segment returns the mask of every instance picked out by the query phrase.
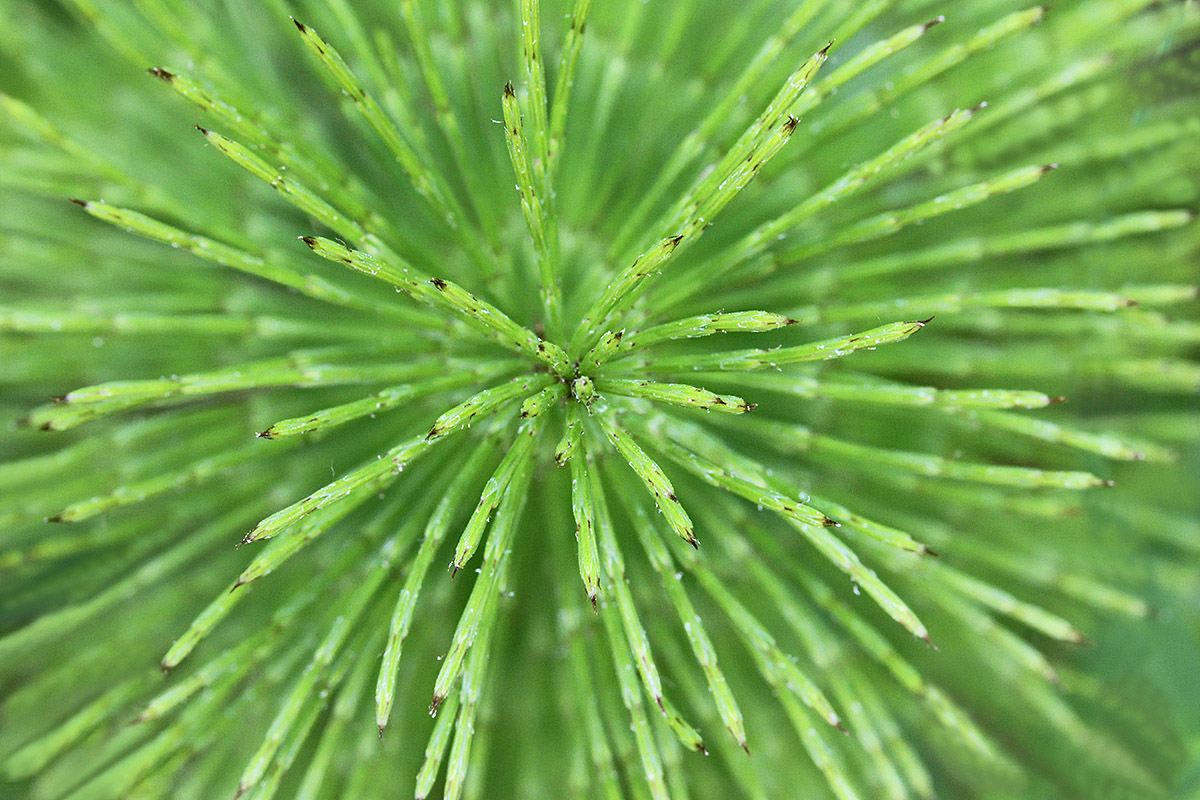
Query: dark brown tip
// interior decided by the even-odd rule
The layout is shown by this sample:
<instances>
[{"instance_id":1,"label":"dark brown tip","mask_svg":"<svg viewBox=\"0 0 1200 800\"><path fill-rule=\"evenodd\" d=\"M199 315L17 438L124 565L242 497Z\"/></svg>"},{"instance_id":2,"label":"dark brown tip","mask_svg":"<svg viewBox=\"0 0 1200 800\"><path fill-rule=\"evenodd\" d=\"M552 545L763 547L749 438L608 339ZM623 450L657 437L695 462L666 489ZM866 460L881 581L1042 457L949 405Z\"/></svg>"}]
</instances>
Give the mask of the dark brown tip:
<instances>
[{"instance_id":1,"label":"dark brown tip","mask_svg":"<svg viewBox=\"0 0 1200 800\"><path fill-rule=\"evenodd\" d=\"M430 704L430 717L436 716L438 709L445 700L445 695L434 695Z\"/></svg>"},{"instance_id":2,"label":"dark brown tip","mask_svg":"<svg viewBox=\"0 0 1200 800\"><path fill-rule=\"evenodd\" d=\"M194 125L195 129L197 130L207 137L210 133L210 131L206 129L199 125Z\"/></svg>"},{"instance_id":3,"label":"dark brown tip","mask_svg":"<svg viewBox=\"0 0 1200 800\"><path fill-rule=\"evenodd\" d=\"M789 114L787 121L784 124L782 129L785 136L790 137L796 129L800 121L799 118Z\"/></svg>"},{"instance_id":4,"label":"dark brown tip","mask_svg":"<svg viewBox=\"0 0 1200 800\"><path fill-rule=\"evenodd\" d=\"M849 737L850 735L849 731L842 725L840 720L834 720L831 724L840 732L845 736Z\"/></svg>"},{"instance_id":5,"label":"dark brown tip","mask_svg":"<svg viewBox=\"0 0 1200 800\"><path fill-rule=\"evenodd\" d=\"M436 288L441 291L445 291L448 285L446 281L440 278L435 277L430 279L430 283Z\"/></svg>"},{"instance_id":6,"label":"dark brown tip","mask_svg":"<svg viewBox=\"0 0 1200 800\"><path fill-rule=\"evenodd\" d=\"M666 240L667 246L672 250L676 249L682 241L685 236L682 234L678 234L670 237Z\"/></svg>"},{"instance_id":7,"label":"dark brown tip","mask_svg":"<svg viewBox=\"0 0 1200 800\"><path fill-rule=\"evenodd\" d=\"M936 558L940 558L940 554L928 547L928 545L922 544L920 552L921 554L930 556Z\"/></svg>"},{"instance_id":8,"label":"dark brown tip","mask_svg":"<svg viewBox=\"0 0 1200 800\"><path fill-rule=\"evenodd\" d=\"M1067 399L1065 396L1054 396L1056 397L1051 397L1049 402L1052 404L1066 403Z\"/></svg>"},{"instance_id":9,"label":"dark brown tip","mask_svg":"<svg viewBox=\"0 0 1200 800\"><path fill-rule=\"evenodd\" d=\"M148 74L149 74L164 81L169 83L173 81L176 76L172 73L160 67L152 67L147 70Z\"/></svg>"},{"instance_id":10,"label":"dark brown tip","mask_svg":"<svg viewBox=\"0 0 1200 800\"><path fill-rule=\"evenodd\" d=\"M255 434L255 437L258 438L273 439L275 435L273 426L272 426L264 430Z\"/></svg>"},{"instance_id":11,"label":"dark brown tip","mask_svg":"<svg viewBox=\"0 0 1200 800\"><path fill-rule=\"evenodd\" d=\"M53 422L46 422L39 426L38 430L47 432L55 430Z\"/></svg>"},{"instance_id":12,"label":"dark brown tip","mask_svg":"<svg viewBox=\"0 0 1200 800\"><path fill-rule=\"evenodd\" d=\"M700 549L699 548L699 542L697 538L693 536L686 541L696 550Z\"/></svg>"},{"instance_id":13,"label":"dark brown tip","mask_svg":"<svg viewBox=\"0 0 1200 800\"><path fill-rule=\"evenodd\" d=\"M452 564L450 577L452 581L461 567L456 564Z\"/></svg>"},{"instance_id":14,"label":"dark brown tip","mask_svg":"<svg viewBox=\"0 0 1200 800\"><path fill-rule=\"evenodd\" d=\"M59 523L64 522L63 514L56 514L52 516L45 518L45 521L49 523Z\"/></svg>"},{"instance_id":15,"label":"dark brown tip","mask_svg":"<svg viewBox=\"0 0 1200 800\"><path fill-rule=\"evenodd\" d=\"M384 726L379 724L378 729L378 739L381 743L383 740Z\"/></svg>"},{"instance_id":16,"label":"dark brown tip","mask_svg":"<svg viewBox=\"0 0 1200 800\"><path fill-rule=\"evenodd\" d=\"M1044 174L1055 170L1060 167L1060 163L1052 163L1041 166L1041 173Z\"/></svg>"},{"instance_id":17,"label":"dark brown tip","mask_svg":"<svg viewBox=\"0 0 1200 800\"><path fill-rule=\"evenodd\" d=\"M598 609L597 596L594 594L590 594L589 599L594 613L598 613Z\"/></svg>"},{"instance_id":18,"label":"dark brown tip","mask_svg":"<svg viewBox=\"0 0 1200 800\"><path fill-rule=\"evenodd\" d=\"M1102 486L1109 488L1115 487L1117 483L1113 480L1102 480Z\"/></svg>"},{"instance_id":19,"label":"dark brown tip","mask_svg":"<svg viewBox=\"0 0 1200 800\"><path fill-rule=\"evenodd\" d=\"M305 243L311 249L315 249L317 242L316 238L311 236L303 236L298 238Z\"/></svg>"},{"instance_id":20,"label":"dark brown tip","mask_svg":"<svg viewBox=\"0 0 1200 800\"><path fill-rule=\"evenodd\" d=\"M744 411L747 413L755 410L759 405L755 403L747 403L744 407Z\"/></svg>"},{"instance_id":21,"label":"dark brown tip","mask_svg":"<svg viewBox=\"0 0 1200 800\"><path fill-rule=\"evenodd\" d=\"M302 23L292 16L291 19L297 28L301 33L307 32L307 27Z\"/></svg>"},{"instance_id":22,"label":"dark brown tip","mask_svg":"<svg viewBox=\"0 0 1200 800\"><path fill-rule=\"evenodd\" d=\"M920 637L925 643L927 647L935 651L939 651L939 649L936 645L932 640L928 633L926 633Z\"/></svg>"},{"instance_id":23,"label":"dark brown tip","mask_svg":"<svg viewBox=\"0 0 1200 800\"><path fill-rule=\"evenodd\" d=\"M70 202L80 206L86 209L90 204L86 201L75 198L68 198Z\"/></svg>"},{"instance_id":24,"label":"dark brown tip","mask_svg":"<svg viewBox=\"0 0 1200 800\"><path fill-rule=\"evenodd\" d=\"M739 746L743 749L747 756L752 756L751 752L746 741L739 742Z\"/></svg>"},{"instance_id":25,"label":"dark brown tip","mask_svg":"<svg viewBox=\"0 0 1200 800\"><path fill-rule=\"evenodd\" d=\"M511 80L506 82L504 87L503 92L506 97L515 97L515 89L513 84Z\"/></svg>"},{"instance_id":26,"label":"dark brown tip","mask_svg":"<svg viewBox=\"0 0 1200 800\"><path fill-rule=\"evenodd\" d=\"M945 15L939 15L939 16L925 24L922 32L927 31L931 28L945 21Z\"/></svg>"},{"instance_id":27,"label":"dark brown tip","mask_svg":"<svg viewBox=\"0 0 1200 800\"><path fill-rule=\"evenodd\" d=\"M834 44L834 40L830 40L819 52L818 55L822 56L826 56Z\"/></svg>"},{"instance_id":28,"label":"dark brown tip","mask_svg":"<svg viewBox=\"0 0 1200 800\"><path fill-rule=\"evenodd\" d=\"M923 327L933 320L936 316L931 316L923 320L919 320L915 321L916 325Z\"/></svg>"},{"instance_id":29,"label":"dark brown tip","mask_svg":"<svg viewBox=\"0 0 1200 800\"><path fill-rule=\"evenodd\" d=\"M840 527L840 523L833 519L827 516L823 516L822 523L823 527Z\"/></svg>"},{"instance_id":30,"label":"dark brown tip","mask_svg":"<svg viewBox=\"0 0 1200 800\"><path fill-rule=\"evenodd\" d=\"M165 660L160 663L160 670L165 677L171 671L172 667Z\"/></svg>"}]
</instances>

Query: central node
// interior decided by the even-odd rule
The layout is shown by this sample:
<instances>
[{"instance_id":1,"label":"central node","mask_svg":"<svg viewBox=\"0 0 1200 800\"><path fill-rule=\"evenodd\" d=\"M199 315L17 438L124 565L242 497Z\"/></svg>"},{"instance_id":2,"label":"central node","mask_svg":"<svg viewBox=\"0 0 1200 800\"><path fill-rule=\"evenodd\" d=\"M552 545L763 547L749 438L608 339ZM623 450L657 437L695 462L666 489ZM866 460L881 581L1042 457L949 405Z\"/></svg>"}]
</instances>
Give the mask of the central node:
<instances>
[{"instance_id":1,"label":"central node","mask_svg":"<svg viewBox=\"0 0 1200 800\"><path fill-rule=\"evenodd\" d=\"M587 376L581 376L572 381L570 387L571 395L579 402L585 406L590 406L595 397L595 385L592 379Z\"/></svg>"}]
</instances>

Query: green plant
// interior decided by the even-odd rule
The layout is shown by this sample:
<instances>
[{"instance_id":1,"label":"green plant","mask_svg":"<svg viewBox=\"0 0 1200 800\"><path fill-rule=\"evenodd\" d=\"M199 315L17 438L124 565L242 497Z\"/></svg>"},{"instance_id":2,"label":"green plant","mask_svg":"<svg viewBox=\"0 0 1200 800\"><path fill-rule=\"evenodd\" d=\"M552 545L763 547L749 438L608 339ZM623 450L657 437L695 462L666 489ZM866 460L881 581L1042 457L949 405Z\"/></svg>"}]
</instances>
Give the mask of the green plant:
<instances>
[{"instance_id":1,"label":"green plant","mask_svg":"<svg viewBox=\"0 0 1200 800\"><path fill-rule=\"evenodd\" d=\"M1157 602L1194 615L1198 435L1196 298L1200 16L1193 2L1075 0L1049 11L1005 0L725 2L223 0L20 0L0 5L0 351L5 463L0 464L0 756L11 797L390 797L439 791L448 797L1145 797L1173 792L1185 763L1190 710L1154 694L1133 696L1108 666Z\"/></svg>"}]
</instances>

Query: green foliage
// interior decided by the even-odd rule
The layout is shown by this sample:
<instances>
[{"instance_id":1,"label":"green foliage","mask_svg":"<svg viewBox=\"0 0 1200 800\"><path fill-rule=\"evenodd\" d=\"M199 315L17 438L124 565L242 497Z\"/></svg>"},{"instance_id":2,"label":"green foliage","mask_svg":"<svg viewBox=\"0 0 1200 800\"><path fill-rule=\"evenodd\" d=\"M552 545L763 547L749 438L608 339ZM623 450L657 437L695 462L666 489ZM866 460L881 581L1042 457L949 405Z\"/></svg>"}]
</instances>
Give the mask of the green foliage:
<instances>
[{"instance_id":1,"label":"green foliage","mask_svg":"<svg viewBox=\"0 0 1200 800\"><path fill-rule=\"evenodd\" d=\"M1193 678L1200 591L1200 318L1197 314L1200 8L1190 0L1068 0L1051 9L1010 0L610 0L17 0L0 4L0 795L17 798L653 798L1193 797L1200 742Z\"/></svg>"}]
</instances>

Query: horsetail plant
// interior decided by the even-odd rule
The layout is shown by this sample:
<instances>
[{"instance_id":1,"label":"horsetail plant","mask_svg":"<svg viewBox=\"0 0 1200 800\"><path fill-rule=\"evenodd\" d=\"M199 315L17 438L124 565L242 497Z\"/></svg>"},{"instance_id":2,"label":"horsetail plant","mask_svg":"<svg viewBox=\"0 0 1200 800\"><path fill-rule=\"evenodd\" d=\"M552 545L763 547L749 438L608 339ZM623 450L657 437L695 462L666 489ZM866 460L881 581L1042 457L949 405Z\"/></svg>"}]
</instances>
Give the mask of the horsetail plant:
<instances>
[{"instance_id":1,"label":"horsetail plant","mask_svg":"<svg viewBox=\"0 0 1200 800\"><path fill-rule=\"evenodd\" d=\"M1190 0L1067 0L1051 8L1010 0L675 0L262 0L17 0L0 4L0 773L3 797L72 800L253 798L925 798L1194 797L1200 720L1169 676L1195 663L1178 632L1198 619L1200 318L1196 312L1200 187L1200 7Z\"/></svg>"}]
</instances>

